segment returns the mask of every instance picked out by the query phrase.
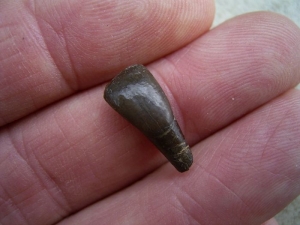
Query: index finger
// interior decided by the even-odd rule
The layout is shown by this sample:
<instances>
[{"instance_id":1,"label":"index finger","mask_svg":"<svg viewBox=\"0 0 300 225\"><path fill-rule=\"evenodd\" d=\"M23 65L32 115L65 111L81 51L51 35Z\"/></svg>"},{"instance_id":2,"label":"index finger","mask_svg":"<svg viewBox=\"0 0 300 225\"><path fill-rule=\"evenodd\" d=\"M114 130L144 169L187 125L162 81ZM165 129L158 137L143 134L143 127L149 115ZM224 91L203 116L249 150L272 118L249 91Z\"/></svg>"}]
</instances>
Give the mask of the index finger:
<instances>
[{"instance_id":1,"label":"index finger","mask_svg":"<svg viewBox=\"0 0 300 225\"><path fill-rule=\"evenodd\" d=\"M212 1L208 0L146 1L106 1L92 0L83 2L79 0L70 2L61 0L51 1L38 1L34 4L24 0L22 1L8 1L1 3L0 20L0 126L11 122L80 90L96 85L109 79L124 67L130 64L137 63L145 64L171 52L192 41L208 30L212 22L214 9Z\"/></svg>"}]
</instances>

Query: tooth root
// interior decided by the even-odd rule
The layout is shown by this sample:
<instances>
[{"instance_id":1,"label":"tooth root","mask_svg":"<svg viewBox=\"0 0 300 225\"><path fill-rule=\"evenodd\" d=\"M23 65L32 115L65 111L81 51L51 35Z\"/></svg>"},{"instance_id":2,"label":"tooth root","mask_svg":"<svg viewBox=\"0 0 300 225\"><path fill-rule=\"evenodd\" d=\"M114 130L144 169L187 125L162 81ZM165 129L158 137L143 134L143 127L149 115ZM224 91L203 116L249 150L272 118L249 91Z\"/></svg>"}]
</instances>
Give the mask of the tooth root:
<instances>
[{"instance_id":1,"label":"tooth root","mask_svg":"<svg viewBox=\"0 0 300 225\"><path fill-rule=\"evenodd\" d=\"M180 128L174 116L169 102L165 94L160 86L148 69L142 65L132 65L124 70L113 79L105 88L104 97L108 104L143 133L165 156L179 172L187 171L192 164L193 158L191 151L185 140Z\"/></svg>"}]
</instances>

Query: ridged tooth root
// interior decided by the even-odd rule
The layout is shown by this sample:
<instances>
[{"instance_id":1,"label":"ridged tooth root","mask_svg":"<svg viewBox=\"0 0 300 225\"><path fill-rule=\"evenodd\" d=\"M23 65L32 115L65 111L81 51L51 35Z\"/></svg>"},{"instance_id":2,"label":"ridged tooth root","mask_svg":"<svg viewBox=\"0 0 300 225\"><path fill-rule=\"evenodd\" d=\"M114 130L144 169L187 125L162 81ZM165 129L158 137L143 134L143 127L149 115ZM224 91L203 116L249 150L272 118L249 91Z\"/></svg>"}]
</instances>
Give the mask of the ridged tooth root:
<instances>
[{"instance_id":1,"label":"ridged tooth root","mask_svg":"<svg viewBox=\"0 0 300 225\"><path fill-rule=\"evenodd\" d=\"M170 104L165 94L160 86L148 69L142 65L132 65L124 70L119 74L105 87L104 98L110 106L142 132L146 136L150 139L153 144L160 150L179 172L183 172L188 171L193 162L193 157L190 149L173 114Z\"/></svg>"}]
</instances>

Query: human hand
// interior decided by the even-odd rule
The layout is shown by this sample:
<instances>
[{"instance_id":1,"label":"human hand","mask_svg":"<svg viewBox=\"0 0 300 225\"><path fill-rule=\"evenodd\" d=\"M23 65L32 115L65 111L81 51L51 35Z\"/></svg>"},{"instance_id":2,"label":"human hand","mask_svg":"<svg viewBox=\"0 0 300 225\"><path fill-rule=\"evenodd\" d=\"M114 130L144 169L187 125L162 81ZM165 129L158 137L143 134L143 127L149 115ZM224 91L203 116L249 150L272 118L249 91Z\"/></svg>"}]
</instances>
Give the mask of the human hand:
<instances>
[{"instance_id":1,"label":"human hand","mask_svg":"<svg viewBox=\"0 0 300 225\"><path fill-rule=\"evenodd\" d=\"M142 224L260 224L274 216L300 193L300 92L292 89L300 80L300 29L286 18L270 13L252 13L235 18L208 32L213 19L214 10L212 1L105 1L25 1L1 1L0 6L0 119L1 126L0 149L0 224L14 224ZM179 174L165 159L159 151L136 129L110 108L103 98L105 84L125 67L136 63L146 64L166 92L178 121L193 152L195 162L187 173Z\"/></svg>"}]
</instances>

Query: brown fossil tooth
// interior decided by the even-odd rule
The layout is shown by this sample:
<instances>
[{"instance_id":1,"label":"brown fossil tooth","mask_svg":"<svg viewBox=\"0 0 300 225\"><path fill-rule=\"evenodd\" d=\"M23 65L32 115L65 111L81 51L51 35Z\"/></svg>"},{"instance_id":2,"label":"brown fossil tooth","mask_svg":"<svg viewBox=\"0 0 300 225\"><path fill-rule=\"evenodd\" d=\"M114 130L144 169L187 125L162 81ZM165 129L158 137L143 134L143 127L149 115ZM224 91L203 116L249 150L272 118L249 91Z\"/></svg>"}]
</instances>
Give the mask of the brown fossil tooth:
<instances>
[{"instance_id":1,"label":"brown fossil tooth","mask_svg":"<svg viewBox=\"0 0 300 225\"><path fill-rule=\"evenodd\" d=\"M142 65L132 65L124 70L113 79L105 88L104 97L109 105L146 135L174 166L179 172L187 171L192 164L193 158L191 151L185 140L180 128L174 116L169 102L165 94L160 86L148 69Z\"/></svg>"}]
</instances>

